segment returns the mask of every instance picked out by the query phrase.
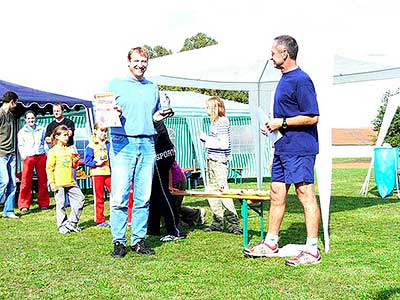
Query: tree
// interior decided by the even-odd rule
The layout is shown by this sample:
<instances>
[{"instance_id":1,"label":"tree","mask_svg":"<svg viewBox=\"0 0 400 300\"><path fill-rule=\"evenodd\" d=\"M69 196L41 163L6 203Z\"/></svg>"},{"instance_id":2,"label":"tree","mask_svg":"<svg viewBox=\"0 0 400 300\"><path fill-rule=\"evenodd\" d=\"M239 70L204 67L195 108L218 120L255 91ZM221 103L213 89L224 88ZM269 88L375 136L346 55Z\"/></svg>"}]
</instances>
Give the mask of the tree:
<instances>
[{"instance_id":1,"label":"tree","mask_svg":"<svg viewBox=\"0 0 400 300\"><path fill-rule=\"evenodd\" d=\"M209 46L218 44L216 40L208 36L204 33L199 33L194 36L185 39L184 44L180 52L196 49L203 48Z\"/></svg>"},{"instance_id":2,"label":"tree","mask_svg":"<svg viewBox=\"0 0 400 300\"><path fill-rule=\"evenodd\" d=\"M172 54L172 51L167 49L162 46L158 45L154 47L152 47L148 45L144 45L144 47L147 51L149 54L149 59L160 57Z\"/></svg>"},{"instance_id":3,"label":"tree","mask_svg":"<svg viewBox=\"0 0 400 300\"><path fill-rule=\"evenodd\" d=\"M398 108L389 128L384 141L385 143L389 143L393 147L400 147L400 108ZM372 123L374 127L374 130L379 131L381 127L384 115L385 114L389 98L400 93L400 87L394 93L389 90L383 95L382 100L382 104L378 110L377 116Z\"/></svg>"}]
</instances>

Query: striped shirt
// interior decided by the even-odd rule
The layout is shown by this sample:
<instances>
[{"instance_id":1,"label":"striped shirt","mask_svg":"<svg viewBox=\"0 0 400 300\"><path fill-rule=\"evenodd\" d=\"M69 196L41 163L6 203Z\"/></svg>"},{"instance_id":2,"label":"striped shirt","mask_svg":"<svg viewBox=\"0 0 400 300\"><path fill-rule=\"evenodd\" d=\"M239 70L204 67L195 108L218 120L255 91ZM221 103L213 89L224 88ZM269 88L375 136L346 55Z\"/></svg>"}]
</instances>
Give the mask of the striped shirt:
<instances>
[{"instance_id":1,"label":"striped shirt","mask_svg":"<svg viewBox=\"0 0 400 300\"><path fill-rule=\"evenodd\" d=\"M211 123L210 130L210 135L206 137L205 146L207 149L207 159L214 160L220 162L227 162L232 159L232 150L231 152L232 144L232 133L231 128L228 117L219 117L216 121Z\"/></svg>"}]
</instances>

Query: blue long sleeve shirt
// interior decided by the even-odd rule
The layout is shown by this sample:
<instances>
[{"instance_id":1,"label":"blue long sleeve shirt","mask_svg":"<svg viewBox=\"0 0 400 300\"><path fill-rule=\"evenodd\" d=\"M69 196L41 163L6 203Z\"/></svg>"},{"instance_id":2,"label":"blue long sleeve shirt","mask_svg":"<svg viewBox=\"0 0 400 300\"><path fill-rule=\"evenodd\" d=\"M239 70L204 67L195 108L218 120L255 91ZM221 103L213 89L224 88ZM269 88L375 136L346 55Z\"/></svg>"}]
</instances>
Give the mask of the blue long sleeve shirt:
<instances>
[{"instance_id":1,"label":"blue long sleeve shirt","mask_svg":"<svg viewBox=\"0 0 400 300\"><path fill-rule=\"evenodd\" d=\"M122 127L110 127L110 133L113 134L129 136L152 136L156 134L156 131L153 124L153 114L157 111L161 109L159 94L157 85L145 79L141 80L136 80L132 76L124 78L115 79L110 82L108 90L116 95L117 104L121 107L122 111L120 118Z\"/></svg>"}]
</instances>

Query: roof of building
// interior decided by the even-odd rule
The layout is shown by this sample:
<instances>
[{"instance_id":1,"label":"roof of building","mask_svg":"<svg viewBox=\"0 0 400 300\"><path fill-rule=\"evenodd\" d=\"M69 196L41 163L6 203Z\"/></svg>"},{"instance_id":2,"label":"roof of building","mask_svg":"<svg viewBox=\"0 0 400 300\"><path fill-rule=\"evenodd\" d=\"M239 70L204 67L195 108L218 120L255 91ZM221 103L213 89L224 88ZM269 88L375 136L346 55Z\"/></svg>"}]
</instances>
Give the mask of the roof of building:
<instances>
[{"instance_id":1,"label":"roof of building","mask_svg":"<svg viewBox=\"0 0 400 300\"><path fill-rule=\"evenodd\" d=\"M358 145L362 146L369 145L374 145L377 137L377 132L370 128L332 128L332 145Z\"/></svg>"}]
</instances>

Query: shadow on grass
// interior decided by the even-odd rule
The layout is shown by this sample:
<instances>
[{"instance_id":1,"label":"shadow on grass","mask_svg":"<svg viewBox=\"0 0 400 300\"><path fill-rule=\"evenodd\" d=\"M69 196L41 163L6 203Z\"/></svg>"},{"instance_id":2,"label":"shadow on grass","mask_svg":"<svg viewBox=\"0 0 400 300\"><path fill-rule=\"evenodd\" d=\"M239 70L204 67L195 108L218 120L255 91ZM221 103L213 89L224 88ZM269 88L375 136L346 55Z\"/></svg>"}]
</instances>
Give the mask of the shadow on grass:
<instances>
[{"instance_id":1,"label":"shadow on grass","mask_svg":"<svg viewBox=\"0 0 400 300\"><path fill-rule=\"evenodd\" d=\"M380 300L388 300L392 299L392 296L400 296L400 288L395 288L391 289L388 289L382 290L378 293L377 294L373 299Z\"/></svg>"},{"instance_id":2,"label":"shadow on grass","mask_svg":"<svg viewBox=\"0 0 400 300\"><path fill-rule=\"evenodd\" d=\"M281 229L279 237L279 245L294 244L303 244L306 239L306 232L305 223L301 222L302 223L298 222L299 223L292 223L289 227L285 229ZM248 232L250 244L254 244L260 241L260 231L258 230L249 230ZM322 235L323 233L321 230L320 234Z\"/></svg>"},{"instance_id":3,"label":"shadow on grass","mask_svg":"<svg viewBox=\"0 0 400 300\"><path fill-rule=\"evenodd\" d=\"M360 196L355 197L347 196L332 196L330 206L330 213L338 212L343 211L356 210L356 209L388 204L400 202L400 199L391 197L392 198L372 198ZM299 213L303 214L304 212L303 208L297 197L293 195L289 195L287 201L286 212L291 213ZM265 211L269 211L269 202L267 202L265 206Z\"/></svg>"},{"instance_id":4,"label":"shadow on grass","mask_svg":"<svg viewBox=\"0 0 400 300\"><path fill-rule=\"evenodd\" d=\"M361 196L359 197L353 197L333 196L331 199L330 212L335 212L352 210L361 208L370 207L378 205L382 205L400 202L400 199L396 198L370 198Z\"/></svg>"},{"instance_id":5,"label":"shadow on grass","mask_svg":"<svg viewBox=\"0 0 400 300\"><path fill-rule=\"evenodd\" d=\"M347 196L332 196L331 198L330 211L331 213L343 211L353 210L361 208L400 202L400 199L394 196L388 197L382 199L378 194L373 197L355 196L356 197ZM288 195L287 202L286 212L291 213L299 213L303 214L303 208L301 204L296 195ZM208 202L206 198L199 198L193 199L185 202L185 199L182 205L188 206L193 208L198 207L209 207ZM241 206L239 201L234 201L234 203L239 215L240 213ZM264 208L265 212L269 211L270 202L266 201Z\"/></svg>"},{"instance_id":6,"label":"shadow on grass","mask_svg":"<svg viewBox=\"0 0 400 300\"><path fill-rule=\"evenodd\" d=\"M46 211L46 209L41 209L41 208L37 206L37 207L30 209L29 210L28 214L31 213L38 213L44 211ZM51 204L51 206L50 204L47 210L50 210L55 209L55 204Z\"/></svg>"}]
</instances>

